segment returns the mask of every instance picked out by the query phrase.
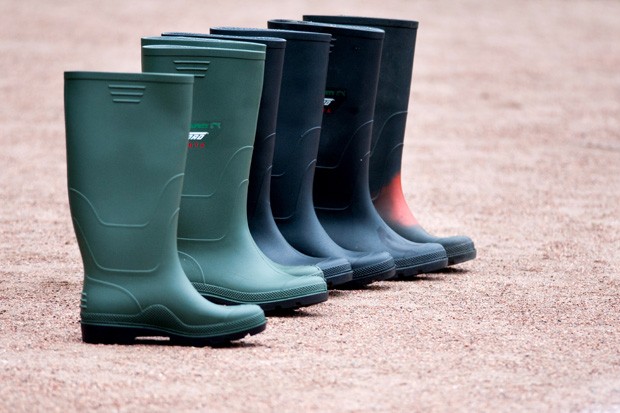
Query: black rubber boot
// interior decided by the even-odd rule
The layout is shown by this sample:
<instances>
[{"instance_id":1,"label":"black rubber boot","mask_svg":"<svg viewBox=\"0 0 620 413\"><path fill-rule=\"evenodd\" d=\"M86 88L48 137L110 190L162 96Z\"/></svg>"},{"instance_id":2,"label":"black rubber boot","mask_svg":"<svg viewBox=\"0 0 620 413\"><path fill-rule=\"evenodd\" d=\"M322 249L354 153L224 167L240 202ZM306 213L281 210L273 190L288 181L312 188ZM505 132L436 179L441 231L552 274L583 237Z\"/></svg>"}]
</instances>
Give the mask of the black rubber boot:
<instances>
[{"instance_id":1,"label":"black rubber boot","mask_svg":"<svg viewBox=\"0 0 620 413\"><path fill-rule=\"evenodd\" d=\"M278 36L287 40L277 124L276 142L273 163L271 195L271 207L278 227L288 242L295 248L305 254L317 257L334 257L347 258L353 270L353 279L348 285L363 285L378 280L389 278L394 275L394 259L385 251L361 252L344 249L330 238L317 218L312 197L313 181L321 127L323 99L331 36L325 34L283 30L228 28L212 28L211 33L237 35Z\"/></svg>"},{"instance_id":2,"label":"black rubber boot","mask_svg":"<svg viewBox=\"0 0 620 413\"><path fill-rule=\"evenodd\" d=\"M337 16L313 16L304 16L304 20L340 24L371 26L384 30L385 34L381 62L377 97L375 106L370 161L369 184L374 205L383 219L389 226L403 237L415 242L432 242L441 244L447 252L449 266L476 258L476 251L473 241L468 237L462 236L439 237L428 234L418 222L409 208L404 197L401 182L401 164L411 83L418 22L414 21L363 17Z\"/></svg>"},{"instance_id":3,"label":"black rubber boot","mask_svg":"<svg viewBox=\"0 0 620 413\"><path fill-rule=\"evenodd\" d=\"M448 264L445 249L439 244L413 243L394 232L381 218L373 206L368 185L368 161L370 150L373 116L384 32L380 29L300 21L271 20L268 27L287 29L295 29L332 34L333 44L329 60L324 112L314 185L314 202L319 220L331 238L343 247L354 250L375 251L388 251L394 258L397 276L406 277L443 268Z\"/></svg>"},{"instance_id":4,"label":"black rubber boot","mask_svg":"<svg viewBox=\"0 0 620 413\"><path fill-rule=\"evenodd\" d=\"M322 258L312 257L295 250L286 240L278 229L272 214L270 203L271 174L275 140L276 123L285 51L286 39L271 37L230 36L222 35L176 32L162 33L162 36L176 36L252 42L266 45L265 72L257 124L257 128L251 164L248 193L248 220L252 236L263 253L276 263L288 266L304 266L313 265L320 268L329 287L334 287L350 281L353 275L349 262L343 258ZM295 268L286 268L287 272L293 272Z\"/></svg>"}]
</instances>

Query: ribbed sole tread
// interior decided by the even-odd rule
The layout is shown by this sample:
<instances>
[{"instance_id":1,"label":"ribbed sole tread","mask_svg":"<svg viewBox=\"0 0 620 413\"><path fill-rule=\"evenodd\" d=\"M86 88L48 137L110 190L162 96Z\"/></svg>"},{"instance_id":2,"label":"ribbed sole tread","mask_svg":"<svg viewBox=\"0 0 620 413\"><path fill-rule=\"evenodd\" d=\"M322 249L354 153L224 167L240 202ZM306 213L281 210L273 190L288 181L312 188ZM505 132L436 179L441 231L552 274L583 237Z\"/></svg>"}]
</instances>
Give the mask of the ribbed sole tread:
<instances>
[{"instance_id":1,"label":"ribbed sole tread","mask_svg":"<svg viewBox=\"0 0 620 413\"><path fill-rule=\"evenodd\" d=\"M266 312L272 311L291 310L309 306L327 301L328 297L328 291L323 292L306 296L287 299L271 302L252 302L252 304L258 305ZM217 304L232 305L238 305L243 303L236 302L220 297L203 294L203 297Z\"/></svg>"},{"instance_id":2,"label":"ribbed sole tread","mask_svg":"<svg viewBox=\"0 0 620 413\"><path fill-rule=\"evenodd\" d=\"M259 325L242 331L209 337L190 337L177 334L155 328L143 327L120 326L81 324L82 338L85 343L96 344L123 344L127 345L144 343L139 337L167 337L170 341L161 341L161 344L169 344L173 345L201 347L209 346L214 347L227 345L232 341L240 340L248 335L255 335L265 330L266 326L266 322Z\"/></svg>"}]
</instances>

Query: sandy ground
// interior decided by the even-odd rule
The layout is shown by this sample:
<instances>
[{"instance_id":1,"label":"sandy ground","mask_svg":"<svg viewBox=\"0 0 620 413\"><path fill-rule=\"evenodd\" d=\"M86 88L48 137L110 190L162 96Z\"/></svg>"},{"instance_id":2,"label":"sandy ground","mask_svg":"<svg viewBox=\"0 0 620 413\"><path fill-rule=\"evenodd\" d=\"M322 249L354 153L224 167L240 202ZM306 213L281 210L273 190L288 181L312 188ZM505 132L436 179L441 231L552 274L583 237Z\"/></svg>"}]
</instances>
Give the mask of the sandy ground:
<instances>
[{"instance_id":1,"label":"sandy ground","mask_svg":"<svg viewBox=\"0 0 620 413\"><path fill-rule=\"evenodd\" d=\"M22 1L0 0L0 412L98 411L320 412L503 411L620 412L620 41L620 1L408 1L235 1ZM226 349L172 347L163 345L99 346L81 343L78 305L82 279L81 262L68 212L63 117L63 70L140 71L139 37L171 30L206 32L213 25L264 26L268 18L300 18L303 13L352 14L420 20L404 169L408 201L424 226L436 234L468 233L476 242L480 257L474 261L412 282L382 282L362 291L333 291L328 302L287 317L270 318L267 331Z\"/></svg>"}]
</instances>

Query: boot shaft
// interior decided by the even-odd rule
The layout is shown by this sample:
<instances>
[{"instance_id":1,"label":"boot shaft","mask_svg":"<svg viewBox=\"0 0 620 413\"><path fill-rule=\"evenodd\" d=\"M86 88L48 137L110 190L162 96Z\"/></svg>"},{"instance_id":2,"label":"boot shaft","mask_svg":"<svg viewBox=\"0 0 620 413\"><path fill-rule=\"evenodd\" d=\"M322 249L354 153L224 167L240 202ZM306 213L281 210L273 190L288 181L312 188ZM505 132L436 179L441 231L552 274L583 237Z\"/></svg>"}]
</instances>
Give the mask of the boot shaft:
<instances>
[{"instance_id":1,"label":"boot shaft","mask_svg":"<svg viewBox=\"0 0 620 413\"><path fill-rule=\"evenodd\" d=\"M325 94L325 102L314 184L314 203L317 208L345 208L357 202L365 201L367 192L368 164L373 117L384 31L365 27L349 26L297 21L273 20L268 23L273 27L314 31L331 34L333 39L329 58Z\"/></svg>"},{"instance_id":2,"label":"boot shaft","mask_svg":"<svg viewBox=\"0 0 620 413\"><path fill-rule=\"evenodd\" d=\"M418 21L362 17L342 16L321 16L309 15L304 16L304 20L339 24L362 25L369 26L384 30L385 34L381 60L380 72L374 116L374 122L371 146L369 185L372 198L376 199L382 189L390 185L393 180L399 179L401 167L402 152L407 118L418 24Z\"/></svg>"},{"instance_id":3,"label":"boot shaft","mask_svg":"<svg viewBox=\"0 0 620 413\"><path fill-rule=\"evenodd\" d=\"M153 270L164 261L175 259L176 222L185 165L186 149L186 137L189 127L193 80L191 76L173 75L84 72L66 72L65 77L65 110L69 199L75 229L82 255L86 274L120 271L141 272ZM167 248L172 243L173 251Z\"/></svg>"},{"instance_id":4,"label":"boot shaft","mask_svg":"<svg viewBox=\"0 0 620 413\"><path fill-rule=\"evenodd\" d=\"M222 34L248 34L264 36L276 36L286 39L287 43L284 59L280 98L281 104L278 109L276 132L276 141L274 151L271 184L271 206L275 219L290 216L298 211L298 207L312 207L312 189L315 164L319 141L322 116L323 96L329 56L329 49L331 36L327 34L285 30L256 29L213 28L211 33Z\"/></svg>"},{"instance_id":5,"label":"boot shaft","mask_svg":"<svg viewBox=\"0 0 620 413\"><path fill-rule=\"evenodd\" d=\"M417 30L418 24L412 21L386 22L380 27L387 32L383 51L376 105L374 114L375 120L372 137L372 149L370 159L370 172L369 186L373 199L377 197L379 192L394 179L400 179L403 146L405 134L409 102Z\"/></svg>"},{"instance_id":6,"label":"boot shaft","mask_svg":"<svg viewBox=\"0 0 620 413\"><path fill-rule=\"evenodd\" d=\"M253 217L257 214L271 213L269 203L271 172L275 142L276 124L286 43L284 39L272 37L229 36L223 35L176 32L162 33L163 38L174 37L226 41L230 41L243 44L250 42L264 44L266 48L264 77L258 116L250 173L248 193L247 212L251 223Z\"/></svg>"},{"instance_id":7,"label":"boot shaft","mask_svg":"<svg viewBox=\"0 0 620 413\"><path fill-rule=\"evenodd\" d=\"M179 221L179 238L202 239L220 239L227 234L244 233L247 227L246 209L247 195L247 183L263 79L265 52L261 51L210 48L176 45L154 45L142 47L143 71L192 73L195 77L191 129L189 136L186 172Z\"/></svg>"}]
</instances>

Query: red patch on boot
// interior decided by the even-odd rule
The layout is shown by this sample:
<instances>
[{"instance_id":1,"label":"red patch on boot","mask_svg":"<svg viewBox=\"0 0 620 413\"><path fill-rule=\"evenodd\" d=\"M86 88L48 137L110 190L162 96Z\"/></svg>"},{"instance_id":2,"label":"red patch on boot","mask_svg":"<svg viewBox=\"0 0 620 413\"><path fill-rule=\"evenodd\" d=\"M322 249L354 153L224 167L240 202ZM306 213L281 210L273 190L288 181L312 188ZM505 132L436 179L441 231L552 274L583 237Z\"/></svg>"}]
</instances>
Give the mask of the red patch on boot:
<instances>
[{"instance_id":1,"label":"red patch on boot","mask_svg":"<svg viewBox=\"0 0 620 413\"><path fill-rule=\"evenodd\" d=\"M397 174L390 182L388 185L383 187L380 192L378 197L374 201L375 208L385 220L405 226L413 226L419 223L410 210L407 204L402 191L401 175Z\"/></svg>"}]
</instances>

